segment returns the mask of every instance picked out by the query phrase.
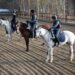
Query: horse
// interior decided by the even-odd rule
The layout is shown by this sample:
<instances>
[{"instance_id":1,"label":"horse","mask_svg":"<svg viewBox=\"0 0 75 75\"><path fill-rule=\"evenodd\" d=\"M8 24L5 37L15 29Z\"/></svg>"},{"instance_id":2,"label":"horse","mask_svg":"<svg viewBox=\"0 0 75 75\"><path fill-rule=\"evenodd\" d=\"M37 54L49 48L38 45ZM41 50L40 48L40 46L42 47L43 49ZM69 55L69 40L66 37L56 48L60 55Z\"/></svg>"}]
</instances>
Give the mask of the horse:
<instances>
[{"instance_id":1,"label":"horse","mask_svg":"<svg viewBox=\"0 0 75 75\"><path fill-rule=\"evenodd\" d=\"M11 26L11 22L2 18L0 20L0 25L5 27L6 35L8 38L8 40L9 42L12 38L12 33L14 32ZM17 25L17 22L16 23Z\"/></svg>"},{"instance_id":2,"label":"horse","mask_svg":"<svg viewBox=\"0 0 75 75\"><path fill-rule=\"evenodd\" d=\"M47 62L49 62L49 59L52 64L53 61L53 53L54 47L53 48L54 44L54 43L52 39L52 35L51 32L50 32L46 29L41 26L39 26L36 31L36 37L37 37L41 36L44 41L45 44L48 50L46 61ZM72 61L74 57L73 51L73 47L75 40L75 36L73 32L69 31L63 31L63 32L65 36L65 41L63 42L58 43L61 45L59 46L61 46L65 44L68 44L70 48L70 61Z\"/></svg>"},{"instance_id":3,"label":"horse","mask_svg":"<svg viewBox=\"0 0 75 75\"><path fill-rule=\"evenodd\" d=\"M26 43L26 51L29 51L29 38L33 37L32 36L32 34L30 30L26 28L29 26L25 23L20 22L20 25L19 30L22 36L22 38L23 36Z\"/></svg>"}]
</instances>

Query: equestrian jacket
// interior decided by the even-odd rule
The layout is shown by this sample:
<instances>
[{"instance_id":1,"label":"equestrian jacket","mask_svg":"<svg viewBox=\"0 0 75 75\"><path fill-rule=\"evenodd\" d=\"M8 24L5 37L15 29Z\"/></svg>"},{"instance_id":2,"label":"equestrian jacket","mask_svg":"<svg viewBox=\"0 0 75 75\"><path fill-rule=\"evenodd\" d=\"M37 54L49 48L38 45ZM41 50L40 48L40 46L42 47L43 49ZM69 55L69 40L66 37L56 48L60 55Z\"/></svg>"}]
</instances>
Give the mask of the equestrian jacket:
<instances>
[{"instance_id":1,"label":"equestrian jacket","mask_svg":"<svg viewBox=\"0 0 75 75\"><path fill-rule=\"evenodd\" d=\"M60 29L60 28L61 23L60 20L56 20L53 24L51 28L54 29Z\"/></svg>"},{"instance_id":2,"label":"equestrian jacket","mask_svg":"<svg viewBox=\"0 0 75 75\"><path fill-rule=\"evenodd\" d=\"M31 18L31 23L32 23L36 24L37 20L37 16L36 15L32 15Z\"/></svg>"}]
</instances>

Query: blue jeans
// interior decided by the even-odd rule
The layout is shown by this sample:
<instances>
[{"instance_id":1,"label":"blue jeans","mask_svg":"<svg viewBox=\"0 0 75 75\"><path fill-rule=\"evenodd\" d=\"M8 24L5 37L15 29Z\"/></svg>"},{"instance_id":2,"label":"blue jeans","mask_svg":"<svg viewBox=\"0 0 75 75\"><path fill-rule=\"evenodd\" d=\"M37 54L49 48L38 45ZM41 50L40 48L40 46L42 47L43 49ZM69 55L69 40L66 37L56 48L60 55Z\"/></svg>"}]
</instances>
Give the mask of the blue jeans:
<instances>
[{"instance_id":1,"label":"blue jeans","mask_svg":"<svg viewBox=\"0 0 75 75\"><path fill-rule=\"evenodd\" d=\"M30 29L32 32L32 37L35 38L35 35L36 31L35 33L36 29L36 24L31 24L31 29Z\"/></svg>"},{"instance_id":2,"label":"blue jeans","mask_svg":"<svg viewBox=\"0 0 75 75\"><path fill-rule=\"evenodd\" d=\"M53 30L53 31L55 38L57 38L58 39L60 31L60 29L57 29Z\"/></svg>"}]
</instances>

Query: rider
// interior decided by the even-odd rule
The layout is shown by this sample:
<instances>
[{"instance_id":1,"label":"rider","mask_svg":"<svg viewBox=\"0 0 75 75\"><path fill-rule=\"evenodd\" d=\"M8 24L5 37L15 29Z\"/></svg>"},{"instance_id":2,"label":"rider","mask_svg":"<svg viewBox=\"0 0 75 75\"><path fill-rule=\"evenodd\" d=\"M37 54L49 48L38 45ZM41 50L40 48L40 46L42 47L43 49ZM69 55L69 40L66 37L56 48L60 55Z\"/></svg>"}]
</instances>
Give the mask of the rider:
<instances>
[{"instance_id":1,"label":"rider","mask_svg":"<svg viewBox=\"0 0 75 75\"><path fill-rule=\"evenodd\" d=\"M30 13L31 20L26 22L28 23L26 24L30 24L30 29L32 32L33 33L32 38L35 38L35 32L37 20L37 16L35 15L35 11L33 10L31 10Z\"/></svg>"},{"instance_id":2,"label":"rider","mask_svg":"<svg viewBox=\"0 0 75 75\"><path fill-rule=\"evenodd\" d=\"M55 39L54 37L53 41L55 42L54 46L56 46L57 42L59 46L59 42L58 38L60 31L60 24L61 24L60 20L57 19L57 16L53 16L51 17L52 19L52 23L53 21L52 27L49 29L53 31L53 32L52 36L54 34Z\"/></svg>"},{"instance_id":3,"label":"rider","mask_svg":"<svg viewBox=\"0 0 75 75\"><path fill-rule=\"evenodd\" d=\"M16 25L16 13L14 11L11 22L11 26L13 30L13 31L17 30Z\"/></svg>"}]
</instances>

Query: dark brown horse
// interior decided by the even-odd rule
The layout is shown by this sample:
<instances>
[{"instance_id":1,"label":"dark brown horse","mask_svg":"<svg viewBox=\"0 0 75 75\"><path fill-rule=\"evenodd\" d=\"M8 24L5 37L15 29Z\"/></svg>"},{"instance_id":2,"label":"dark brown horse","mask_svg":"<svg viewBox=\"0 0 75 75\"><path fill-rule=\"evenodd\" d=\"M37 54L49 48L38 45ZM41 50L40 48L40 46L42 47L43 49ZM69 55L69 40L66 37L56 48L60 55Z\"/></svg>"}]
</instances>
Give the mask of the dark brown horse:
<instances>
[{"instance_id":1,"label":"dark brown horse","mask_svg":"<svg viewBox=\"0 0 75 75\"><path fill-rule=\"evenodd\" d=\"M24 37L26 44L26 51L29 51L29 38L33 37L32 36L32 34L30 30L28 29L27 28L27 24L26 23L22 23L21 21L20 25L19 30L22 36L23 37Z\"/></svg>"}]
</instances>

